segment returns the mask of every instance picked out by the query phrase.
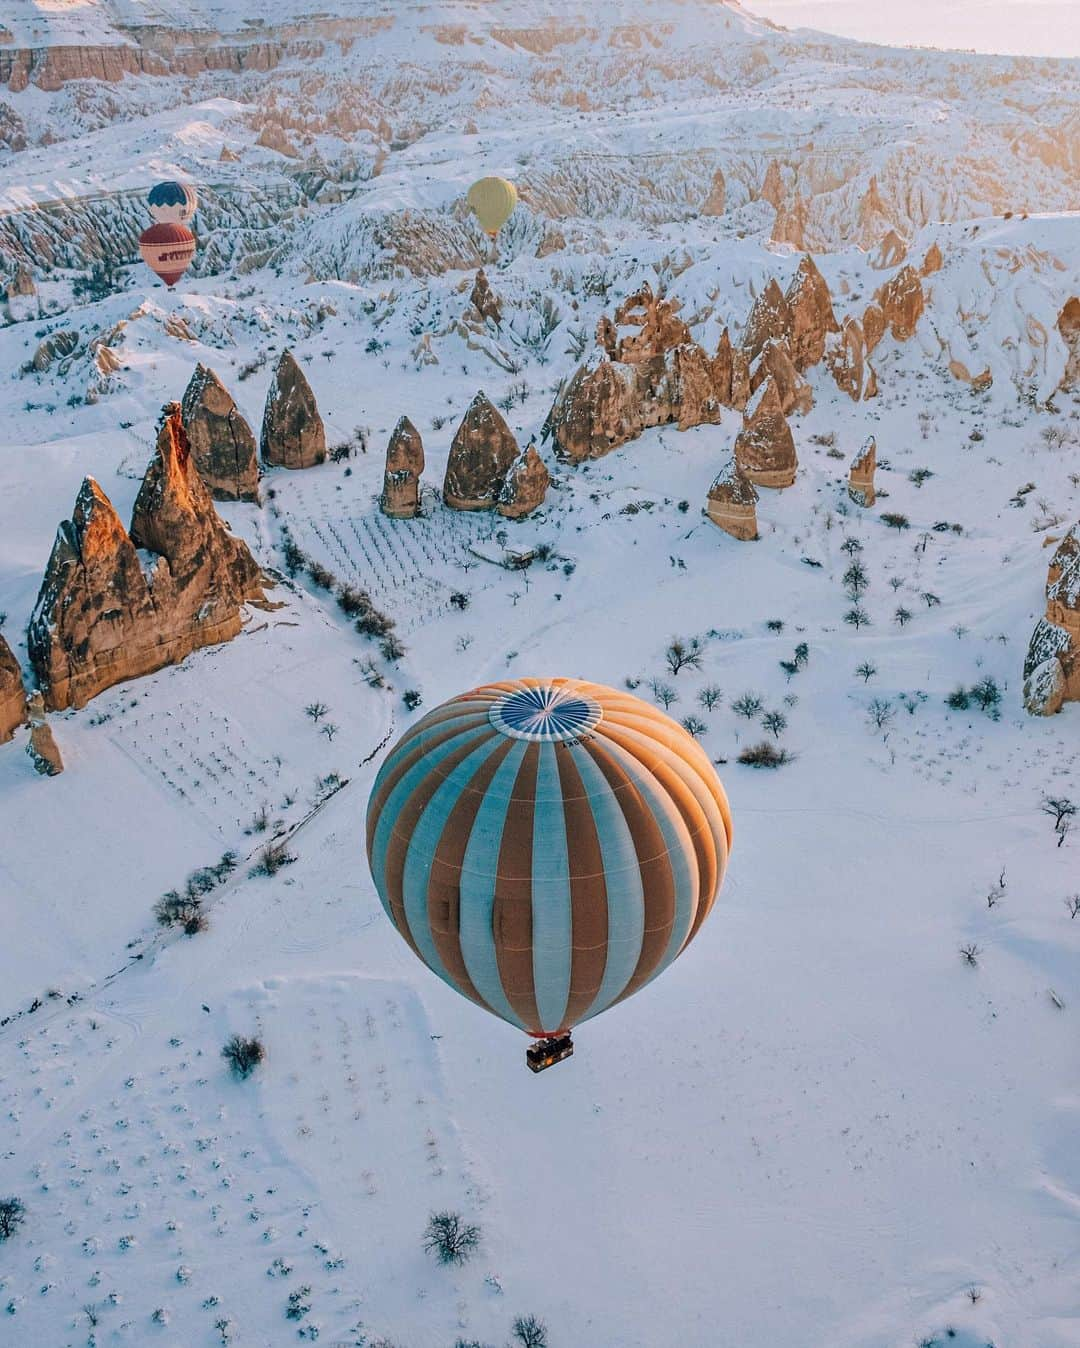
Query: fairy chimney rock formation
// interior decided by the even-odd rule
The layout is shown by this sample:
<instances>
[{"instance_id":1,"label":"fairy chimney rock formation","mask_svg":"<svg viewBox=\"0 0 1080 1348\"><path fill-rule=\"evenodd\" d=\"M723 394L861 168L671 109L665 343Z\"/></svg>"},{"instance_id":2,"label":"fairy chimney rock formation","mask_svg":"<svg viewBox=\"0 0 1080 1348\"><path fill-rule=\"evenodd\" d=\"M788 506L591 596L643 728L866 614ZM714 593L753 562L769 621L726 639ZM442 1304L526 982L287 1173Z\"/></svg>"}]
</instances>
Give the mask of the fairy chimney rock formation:
<instances>
[{"instance_id":1,"label":"fairy chimney rock formation","mask_svg":"<svg viewBox=\"0 0 1080 1348\"><path fill-rule=\"evenodd\" d=\"M212 497L219 500L258 501L258 462L256 442L250 427L230 394L214 371L199 362L185 392L181 403L183 424L197 469Z\"/></svg>"},{"instance_id":2,"label":"fairy chimney rock formation","mask_svg":"<svg viewBox=\"0 0 1080 1348\"><path fill-rule=\"evenodd\" d=\"M806 230L809 219L809 206L807 200L797 193L791 206L782 203L777 206L770 235L771 243L786 244L796 249L802 250L806 248Z\"/></svg>"},{"instance_id":3,"label":"fairy chimney rock formation","mask_svg":"<svg viewBox=\"0 0 1080 1348\"><path fill-rule=\"evenodd\" d=\"M853 459L849 470L848 495L855 504L865 507L874 506L876 499L874 478L876 469L876 439L871 435Z\"/></svg>"},{"instance_id":4,"label":"fairy chimney rock formation","mask_svg":"<svg viewBox=\"0 0 1080 1348\"><path fill-rule=\"evenodd\" d=\"M744 415L744 425L735 442L734 457L741 471L756 485L773 488L784 488L793 484L797 469L797 457L792 433L782 410L780 398L775 382L770 375L752 397Z\"/></svg>"},{"instance_id":5,"label":"fairy chimney rock formation","mask_svg":"<svg viewBox=\"0 0 1080 1348\"><path fill-rule=\"evenodd\" d=\"M291 353L285 350L278 361L267 397L261 433L261 456L265 463L292 469L303 469L322 463L326 456L325 432L314 395L306 378Z\"/></svg>"},{"instance_id":6,"label":"fairy chimney rock formation","mask_svg":"<svg viewBox=\"0 0 1080 1348\"><path fill-rule=\"evenodd\" d=\"M1066 364L1060 387L1064 392L1080 387L1080 298L1072 297L1066 302L1057 320L1057 330L1067 350Z\"/></svg>"},{"instance_id":7,"label":"fairy chimney rock formation","mask_svg":"<svg viewBox=\"0 0 1080 1348\"><path fill-rule=\"evenodd\" d=\"M501 304L491 287L485 271L481 268L477 273L470 297L469 304L481 321L491 320L498 328L502 320Z\"/></svg>"},{"instance_id":8,"label":"fairy chimney rock formation","mask_svg":"<svg viewBox=\"0 0 1080 1348\"><path fill-rule=\"evenodd\" d=\"M1028 712L1035 715L1051 715L1061 710L1064 702L1080 700L1080 523L1062 539L1050 562L1046 592L1047 602L1046 613L1034 629L1024 666L1024 703Z\"/></svg>"},{"instance_id":9,"label":"fairy chimney rock formation","mask_svg":"<svg viewBox=\"0 0 1080 1348\"><path fill-rule=\"evenodd\" d=\"M849 315L844 320L839 333L830 337L826 350L826 363L838 387L856 402L870 398L877 394L876 374L869 362L867 344L864 332L857 319Z\"/></svg>"},{"instance_id":10,"label":"fairy chimney rock formation","mask_svg":"<svg viewBox=\"0 0 1080 1348\"><path fill-rule=\"evenodd\" d=\"M392 518L414 518L419 512L420 479L425 465L423 444L420 434L408 417L403 416L396 425L387 447L383 492L380 501L380 508L384 514Z\"/></svg>"},{"instance_id":11,"label":"fairy chimney rock formation","mask_svg":"<svg viewBox=\"0 0 1080 1348\"><path fill-rule=\"evenodd\" d=\"M769 162L760 191L760 198L772 205L775 209L779 208L784 199L785 191L778 161L774 159Z\"/></svg>"},{"instance_id":12,"label":"fairy chimney rock formation","mask_svg":"<svg viewBox=\"0 0 1080 1348\"><path fill-rule=\"evenodd\" d=\"M925 298L919 274L910 265L906 265L876 293L875 298L881 308L885 324L897 340L906 341L912 336L925 307Z\"/></svg>"},{"instance_id":13,"label":"fairy chimney rock formation","mask_svg":"<svg viewBox=\"0 0 1080 1348\"><path fill-rule=\"evenodd\" d=\"M822 360L828 335L837 332L839 328L833 309L828 285L811 257L806 254L800 261L795 274L784 296L784 303L788 316L787 336L792 359L797 370L803 372Z\"/></svg>"},{"instance_id":14,"label":"fairy chimney rock formation","mask_svg":"<svg viewBox=\"0 0 1080 1348\"><path fill-rule=\"evenodd\" d=\"M701 209L701 215L708 217L718 217L724 215L726 200L726 182L721 169L717 168L714 173L708 195Z\"/></svg>"},{"instance_id":15,"label":"fairy chimney rock formation","mask_svg":"<svg viewBox=\"0 0 1080 1348\"><path fill-rule=\"evenodd\" d=\"M887 270L901 265L907 258L908 248L906 240L894 229L889 229L883 237L871 256L871 265L877 270Z\"/></svg>"},{"instance_id":16,"label":"fairy chimney rock formation","mask_svg":"<svg viewBox=\"0 0 1080 1348\"><path fill-rule=\"evenodd\" d=\"M456 432L451 448L446 471L443 494L445 503L452 508L462 510L480 510L494 508L510 468L521 452L505 420L483 392L478 392Z\"/></svg>"},{"instance_id":17,"label":"fairy chimney rock formation","mask_svg":"<svg viewBox=\"0 0 1080 1348\"><path fill-rule=\"evenodd\" d=\"M641 434L644 424L634 367L618 363L598 353L577 370L551 409L545 429L554 436L556 453L559 458L574 463L600 457Z\"/></svg>"},{"instance_id":18,"label":"fairy chimney rock formation","mask_svg":"<svg viewBox=\"0 0 1080 1348\"><path fill-rule=\"evenodd\" d=\"M616 358L623 363L640 364L654 359L669 351L692 342L689 328L678 316L678 302L655 296L647 281L640 289L629 296L616 310L614 320L616 332L625 326L635 330L618 340Z\"/></svg>"},{"instance_id":19,"label":"fairy chimney rock formation","mask_svg":"<svg viewBox=\"0 0 1080 1348\"><path fill-rule=\"evenodd\" d=\"M750 361L755 360L769 338L785 339L791 329L791 313L783 292L775 278L771 278L765 288L755 299L744 329L740 345Z\"/></svg>"},{"instance_id":20,"label":"fairy chimney rock formation","mask_svg":"<svg viewBox=\"0 0 1080 1348\"><path fill-rule=\"evenodd\" d=\"M750 480L739 467L736 459L731 458L712 484L707 497L706 514L711 521L734 538L741 541L751 541L757 538L756 504L758 500L758 494Z\"/></svg>"},{"instance_id":21,"label":"fairy chimney rock formation","mask_svg":"<svg viewBox=\"0 0 1080 1348\"><path fill-rule=\"evenodd\" d=\"M549 471L541 459L534 443L530 442L510 467L498 496L497 507L499 515L513 519L521 518L535 510L542 504L551 481Z\"/></svg>"},{"instance_id":22,"label":"fairy chimney rock formation","mask_svg":"<svg viewBox=\"0 0 1080 1348\"><path fill-rule=\"evenodd\" d=\"M5 638L0 633L0 744L12 738L15 729L24 723L27 717L27 700L19 664Z\"/></svg>"},{"instance_id":23,"label":"fairy chimney rock formation","mask_svg":"<svg viewBox=\"0 0 1080 1348\"><path fill-rule=\"evenodd\" d=\"M805 414L813 408L813 394L809 384L798 372L790 356L787 342L771 337L763 347L760 355L750 370L750 389L753 394L770 375L774 379L780 397L781 409L786 417L794 413Z\"/></svg>"},{"instance_id":24,"label":"fairy chimney rock formation","mask_svg":"<svg viewBox=\"0 0 1080 1348\"><path fill-rule=\"evenodd\" d=\"M885 318L881 307L875 302L870 302L864 312L862 323L862 331L864 339L866 355L870 355L879 343L885 331Z\"/></svg>"},{"instance_id":25,"label":"fairy chimney rock formation","mask_svg":"<svg viewBox=\"0 0 1080 1348\"><path fill-rule=\"evenodd\" d=\"M27 745L27 753L30 757L36 770L40 775L51 776L59 775L64 769L63 760L51 729L46 720L43 702L40 693L35 693L29 704L30 735Z\"/></svg>"},{"instance_id":26,"label":"fairy chimney rock formation","mask_svg":"<svg viewBox=\"0 0 1080 1348\"><path fill-rule=\"evenodd\" d=\"M83 706L91 697L118 682L144 675L180 660L195 649L229 640L240 631L242 604L262 598L261 575L245 544L228 532L216 511L191 457L178 403L166 407L153 457L135 503L129 535L98 483L87 477L80 490L71 519L60 526L28 630L29 655L49 710Z\"/></svg>"},{"instance_id":27,"label":"fairy chimney rock formation","mask_svg":"<svg viewBox=\"0 0 1080 1348\"><path fill-rule=\"evenodd\" d=\"M941 270L943 263L943 256L939 245L936 241L929 246L920 270L920 275L924 278Z\"/></svg>"}]
</instances>

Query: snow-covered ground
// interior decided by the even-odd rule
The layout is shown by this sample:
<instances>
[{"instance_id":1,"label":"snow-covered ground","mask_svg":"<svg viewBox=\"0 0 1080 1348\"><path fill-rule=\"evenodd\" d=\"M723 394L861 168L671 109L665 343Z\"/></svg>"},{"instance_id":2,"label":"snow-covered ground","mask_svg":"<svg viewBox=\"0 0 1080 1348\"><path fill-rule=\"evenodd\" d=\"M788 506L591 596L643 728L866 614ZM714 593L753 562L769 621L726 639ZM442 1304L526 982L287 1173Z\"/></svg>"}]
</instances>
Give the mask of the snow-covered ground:
<instances>
[{"instance_id":1,"label":"snow-covered ground","mask_svg":"<svg viewBox=\"0 0 1080 1348\"><path fill-rule=\"evenodd\" d=\"M1065 903L1080 887L1075 834L1058 847L1045 796L1080 798L1080 706L1044 721L1026 716L1019 701L1023 651L1043 606L1049 539L1080 518L1080 398L1055 392L1066 364L1056 314L1080 288L1080 216L950 218L910 239L915 262L937 241L944 255L915 338L874 352L881 396L856 405L817 367L814 410L793 422L801 469L791 490L760 493L758 542L737 544L701 517L707 488L729 455L741 418L683 433L664 427L583 468L559 466L544 509L522 523L450 512L435 498L456 426L478 388L501 404L520 442L539 432L580 338L644 279L665 285L703 345L738 327L770 275L787 284L798 261L745 200L719 220L583 212L558 222L570 245L540 258L525 229L488 269L505 323L470 342L458 329L474 272L370 277L364 231L379 210L446 211L474 172L514 162L495 143L435 128L372 181L372 197L310 212L300 265L188 280L171 296L133 269L123 293L73 307L65 280L42 280L45 315L0 327L0 612L17 655L56 529L89 472L128 519L162 403L180 396L198 360L215 368L257 431L275 352L293 348L315 390L331 445L352 442L350 459L263 477L263 504L219 507L262 564L281 571L284 532L342 581L363 585L396 620L407 654L389 665L320 588L284 577L235 640L50 719L67 767L55 780L35 776L20 733L0 753L0 1187L27 1203L23 1232L0 1247L0 1342L22 1348L297 1343L435 1348L508 1342L516 1315L545 1320L551 1348L712 1348L718 1344L1074 1348L1080 1345L1079 930ZM733 804L735 848L723 896L693 947L659 981L579 1032L574 1060L537 1078L524 1070L522 1037L456 996L418 964L382 914L365 862L362 832L367 795L388 740L442 699L490 678L571 674L667 698L676 717L696 716ZM136 179L130 158L201 136L176 110L100 133L86 177L113 191ZM402 413L422 431L427 456L425 517L391 522L377 511L386 440ZM154 926L154 900L230 850L239 864L207 899L210 930L187 939ZM100 387L88 354L40 375L22 371L46 332L78 329L82 345L126 318L119 370ZM851 248L817 256L840 315L859 314L889 272ZM482 1227L481 1251L462 1270L440 1268L421 1246L429 1212L457 1209ZM774 774L737 765L738 751L767 733L731 705L749 691L788 719L780 741L794 759ZM861 511L845 492L848 461L871 432L879 443L878 506ZM27 171L4 180L5 204L62 176L71 145L27 150ZM247 1083L229 1078L219 1048L232 1032L260 1034L268 1058ZM945 706L950 692L991 676L1003 691L999 718ZM861 547L869 626L846 623L850 539ZM573 156L576 123L545 108L531 138ZM266 838L284 834L295 861L272 878L247 874ZM703 641L702 669L668 673L663 652L674 635ZM664 128L681 146L701 148L699 111L674 104ZM33 5L4 23L74 23L72 7ZM504 546L551 550L525 573L496 566ZM950 359L994 378L978 395L948 372ZM536 328L545 294L559 319L546 345ZM844 125L826 90L818 114L824 132ZM116 6L85 6L85 23L116 21ZM806 668L785 672L797 643L808 645ZM707 712L698 693L715 683L723 699ZM286 1319L290 1293L311 1309Z\"/></svg>"}]
</instances>

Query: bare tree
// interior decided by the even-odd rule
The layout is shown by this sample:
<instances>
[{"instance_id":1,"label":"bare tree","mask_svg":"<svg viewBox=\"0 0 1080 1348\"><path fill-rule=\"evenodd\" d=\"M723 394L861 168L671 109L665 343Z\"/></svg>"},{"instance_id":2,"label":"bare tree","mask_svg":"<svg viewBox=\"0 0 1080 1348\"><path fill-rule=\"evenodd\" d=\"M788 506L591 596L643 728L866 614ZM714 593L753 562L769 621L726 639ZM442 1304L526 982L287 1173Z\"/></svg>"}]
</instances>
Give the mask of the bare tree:
<instances>
[{"instance_id":1,"label":"bare tree","mask_svg":"<svg viewBox=\"0 0 1080 1348\"><path fill-rule=\"evenodd\" d=\"M690 714L682 720L683 727L696 739L707 730L706 724L697 716Z\"/></svg>"},{"instance_id":2,"label":"bare tree","mask_svg":"<svg viewBox=\"0 0 1080 1348\"><path fill-rule=\"evenodd\" d=\"M1054 827L1058 837L1057 847L1062 846L1071 828L1073 820L1077 813L1077 807L1069 800L1065 798L1051 798L1047 797L1044 801L1042 808L1044 813L1051 815L1055 819Z\"/></svg>"},{"instance_id":3,"label":"bare tree","mask_svg":"<svg viewBox=\"0 0 1080 1348\"><path fill-rule=\"evenodd\" d=\"M242 1081L250 1076L265 1057L264 1047L258 1038L245 1038L239 1035L233 1035L222 1048L221 1053L233 1074Z\"/></svg>"},{"instance_id":4,"label":"bare tree","mask_svg":"<svg viewBox=\"0 0 1080 1348\"><path fill-rule=\"evenodd\" d=\"M0 1200L0 1243L14 1236L26 1218L26 1207L19 1197L10 1196Z\"/></svg>"},{"instance_id":5,"label":"bare tree","mask_svg":"<svg viewBox=\"0 0 1080 1348\"><path fill-rule=\"evenodd\" d=\"M435 1253L440 1263L463 1265L480 1245L481 1233L479 1226L466 1222L460 1213L448 1211L431 1213L424 1235L424 1248L430 1252Z\"/></svg>"},{"instance_id":6,"label":"bare tree","mask_svg":"<svg viewBox=\"0 0 1080 1348\"><path fill-rule=\"evenodd\" d=\"M960 947L960 953L965 963L972 967L977 967L978 962L978 958L981 952L979 947L972 943Z\"/></svg>"},{"instance_id":7,"label":"bare tree","mask_svg":"<svg viewBox=\"0 0 1080 1348\"><path fill-rule=\"evenodd\" d=\"M666 649L665 656L668 668L673 675L678 675L683 668L700 669L703 652L698 639L694 638L689 641L679 638L673 638Z\"/></svg>"},{"instance_id":8,"label":"bare tree","mask_svg":"<svg viewBox=\"0 0 1080 1348\"><path fill-rule=\"evenodd\" d=\"M327 738L331 742L340 729L335 723L327 722L320 730Z\"/></svg>"},{"instance_id":9,"label":"bare tree","mask_svg":"<svg viewBox=\"0 0 1080 1348\"><path fill-rule=\"evenodd\" d=\"M858 630L863 626L870 625L870 618L866 611L856 605L844 615L844 621Z\"/></svg>"},{"instance_id":10,"label":"bare tree","mask_svg":"<svg viewBox=\"0 0 1080 1348\"><path fill-rule=\"evenodd\" d=\"M711 712L722 700L723 694L719 686L713 684L704 686L698 693L698 701L706 710Z\"/></svg>"},{"instance_id":11,"label":"bare tree","mask_svg":"<svg viewBox=\"0 0 1080 1348\"><path fill-rule=\"evenodd\" d=\"M762 726L772 734L774 739L778 739L780 735L787 727L787 718L783 713L774 710L767 713L762 717Z\"/></svg>"},{"instance_id":12,"label":"bare tree","mask_svg":"<svg viewBox=\"0 0 1080 1348\"><path fill-rule=\"evenodd\" d=\"M884 729L893 719L895 715L895 710L892 705L887 699L876 698L869 704L868 715L877 729Z\"/></svg>"},{"instance_id":13,"label":"bare tree","mask_svg":"<svg viewBox=\"0 0 1080 1348\"><path fill-rule=\"evenodd\" d=\"M678 693L671 685L654 678L650 683L650 687L656 700L667 709L678 700Z\"/></svg>"},{"instance_id":14,"label":"bare tree","mask_svg":"<svg viewBox=\"0 0 1080 1348\"><path fill-rule=\"evenodd\" d=\"M1075 919L1080 913L1080 894L1074 894L1066 898L1065 902L1068 913L1069 912L1070 918Z\"/></svg>"},{"instance_id":15,"label":"bare tree","mask_svg":"<svg viewBox=\"0 0 1080 1348\"><path fill-rule=\"evenodd\" d=\"M857 601L869 586L869 575L862 563L856 560L848 567L843 576L843 583L850 600Z\"/></svg>"},{"instance_id":16,"label":"bare tree","mask_svg":"<svg viewBox=\"0 0 1080 1348\"><path fill-rule=\"evenodd\" d=\"M328 706L324 703L320 702L313 702L305 707L306 714L317 724L321 718L327 714L329 710Z\"/></svg>"},{"instance_id":17,"label":"bare tree","mask_svg":"<svg viewBox=\"0 0 1080 1348\"><path fill-rule=\"evenodd\" d=\"M856 667L856 674L864 679L864 683L868 683L869 679L877 674L877 667L867 660Z\"/></svg>"},{"instance_id":18,"label":"bare tree","mask_svg":"<svg viewBox=\"0 0 1080 1348\"><path fill-rule=\"evenodd\" d=\"M543 1321L532 1315L516 1317L513 1326L513 1334L523 1348L548 1348L547 1328Z\"/></svg>"},{"instance_id":19,"label":"bare tree","mask_svg":"<svg viewBox=\"0 0 1080 1348\"><path fill-rule=\"evenodd\" d=\"M751 692L747 692L731 703L733 711L738 715L748 720L754 719L760 713L763 704L761 697Z\"/></svg>"},{"instance_id":20,"label":"bare tree","mask_svg":"<svg viewBox=\"0 0 1080 1348\"><path fill-rule=\"evenodd\" d=\"M911 611L901 605L896 610L894 614L894 620L902 629L912 617Z\"/></svg>"}]
</instances>

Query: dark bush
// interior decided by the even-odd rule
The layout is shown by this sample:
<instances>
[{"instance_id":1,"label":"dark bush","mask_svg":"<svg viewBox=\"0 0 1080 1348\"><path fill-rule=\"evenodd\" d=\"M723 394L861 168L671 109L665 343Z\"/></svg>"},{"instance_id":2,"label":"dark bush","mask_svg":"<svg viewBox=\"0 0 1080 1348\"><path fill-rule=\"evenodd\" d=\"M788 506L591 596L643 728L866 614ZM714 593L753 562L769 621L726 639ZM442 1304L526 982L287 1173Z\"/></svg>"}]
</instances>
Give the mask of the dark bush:
<instances>
[{"instance_id":1,"label":"dark bush","mask_svg":"<svg viewBox=\"0 0 1080 1348\"><path fill-rule=\"evenodd\" d=\"M12 1196L0 1200L0 1241L5 1241L15 1235L25 1220L26 1212L25 1206L19 1198Z\"/></svg>"},{"instance_id":2,"label":"dark bush","mask_svg":"<svg viewBox=\"0 0 1080 1348\"><path fill-rule=\"evenodd\" d=\"M245 1038L239 1035L233 1035L222 1048L221 1055L226 1061L234 1076L241 1080L247 1079L264 1059L265 1051L261 1041L256 1038Z\"/></svg>"},{"instance_id":3,"label":"dark bush","mask_svg":"<svg viewBox=\"0 0 1080 1348\"><path fill-rule=\"evenodd\" d=\"M756 745L745 748L739 755L737 761L741 764L757 768L767 768L774 769L791 761L793 757L786 749L780 749L765 740Z\"/></svg>"}]
</instances>

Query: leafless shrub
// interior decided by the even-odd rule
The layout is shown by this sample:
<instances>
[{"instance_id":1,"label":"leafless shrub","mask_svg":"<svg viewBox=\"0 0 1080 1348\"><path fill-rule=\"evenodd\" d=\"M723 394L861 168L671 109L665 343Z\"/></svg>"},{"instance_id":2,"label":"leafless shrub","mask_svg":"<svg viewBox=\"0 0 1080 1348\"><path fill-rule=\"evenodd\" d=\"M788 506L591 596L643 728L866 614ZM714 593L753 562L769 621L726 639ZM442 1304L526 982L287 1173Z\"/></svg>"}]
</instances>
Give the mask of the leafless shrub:
<instances>
[{"instance_id":1,"label":"leafless shrub","mask_svg":"<svg viewBox=\"0 0 1080 1348\"><path fill-rule=\"evenodd\" d=\"M221 1054L234 1075L241 1080L247 1079L264 1059L265 1051L262 1043L257 1037L245 1038L239 1035L233 1035L222 1048Z\"/></svg>"}]
</instances>

